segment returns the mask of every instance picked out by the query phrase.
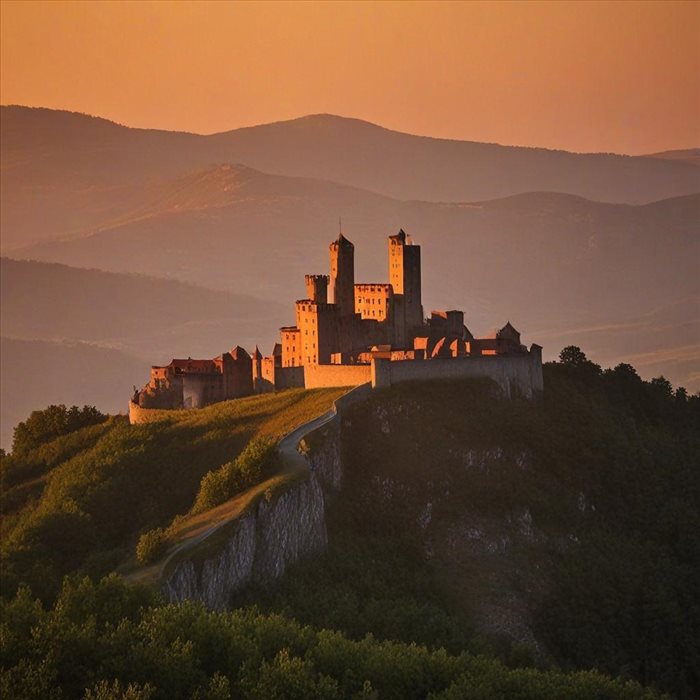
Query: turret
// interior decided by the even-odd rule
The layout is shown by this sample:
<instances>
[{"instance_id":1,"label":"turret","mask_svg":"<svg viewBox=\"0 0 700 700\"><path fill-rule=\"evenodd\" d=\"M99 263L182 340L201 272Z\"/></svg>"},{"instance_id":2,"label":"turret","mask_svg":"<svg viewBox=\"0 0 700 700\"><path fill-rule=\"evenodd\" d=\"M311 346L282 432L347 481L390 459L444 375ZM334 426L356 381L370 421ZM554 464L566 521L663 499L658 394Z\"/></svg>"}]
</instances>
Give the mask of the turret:
<instances>
[{"instance_id":1,"label":"turret","mask_svg":"<svg viewBox=\"0 0 700 700\"><path fill-rule=\"evenodd\" d=\"M354 245L341 233L336 241L330 243L330 282L332 301L336 306L338 315L342 317L354 314Z\"/></svg>"},{"instance_id":2,"label":"turret","mask_svg":"<svg viewBox=\"0 0 700 700\"><path fill-rule=\"evenodd\" d=\"M305 275L305 281L307 293L307 297L309 300L323 303L327 303L327 294L329 279L328 275Z\"/></svg>"}]
</instances>

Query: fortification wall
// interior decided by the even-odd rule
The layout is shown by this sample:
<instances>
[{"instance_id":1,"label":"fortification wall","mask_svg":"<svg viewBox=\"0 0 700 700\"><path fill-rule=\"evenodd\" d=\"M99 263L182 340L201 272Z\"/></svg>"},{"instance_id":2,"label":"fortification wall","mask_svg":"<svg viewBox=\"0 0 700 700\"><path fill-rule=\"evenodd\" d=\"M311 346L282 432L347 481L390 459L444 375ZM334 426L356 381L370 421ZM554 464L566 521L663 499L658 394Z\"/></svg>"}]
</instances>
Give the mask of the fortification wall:
<instances>
[{"instance_id":1,"label":"fortification wall","mask_svg":"<svg viewBox=\"0 0 700 700\"><path fill-rule=\"evenodd\" d=\"M391 361L383 359L373 359L371 367L372 386L376 388L388 387L394 384L411 381L422 381L434 379L453 379L471 377L488 377L497 382L505 396L509 397L517 392L529 398L543 389L541 347L533 345L529 353L520 355L498 356L484 356L435 359L421 362L411 361Z\"/></svg>"},{"instance_id":2,"label":"fortification wall","mask_svg":"<svg viewBox=\"0 0 700 700\"><path fill-rule=\"evenodd\" d=\"M274 388L277 390L291 388L304 388L304 367L275 367L274 380Z\"/></svg>"},{"instance_id":3,"label":"fortification wall","mask_svg":"<svg viewBox=\"0 0 700 700\"><path fill-rule=\"evenodd\" d=\"M329 387L357 386L371 381L371 366L367 364L365 365L329 365L307 365L302 368L304 371L304 385L307 389Z\"/></svg>"},{"instance_id":4,"label":"fortification wall","mask_svg":"<svg viewBox=\"0 0 700 700\"><path fill-rule=\"evenodd\" d=\"M164 413L171 409L148 408L144 408L132 401L129 401L129 420L130 424L144 424L164 419Z\"/></svg>"}]
</instances>

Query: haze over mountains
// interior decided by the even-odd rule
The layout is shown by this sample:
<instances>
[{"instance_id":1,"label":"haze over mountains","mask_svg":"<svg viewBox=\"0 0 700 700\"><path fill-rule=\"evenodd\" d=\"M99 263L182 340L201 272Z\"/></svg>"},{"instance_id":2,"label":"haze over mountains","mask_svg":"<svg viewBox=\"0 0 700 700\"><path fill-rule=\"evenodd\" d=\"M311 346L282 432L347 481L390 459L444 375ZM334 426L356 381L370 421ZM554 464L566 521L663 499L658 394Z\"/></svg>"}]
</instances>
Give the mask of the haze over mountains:
<instances>
[{"instance_id":1,"label":"haze over mountains","mask_svg":"<svg viewBox=\"0 0 700 700\"><path fill-rule=\"evenodd\" d=\"M172 355L213 356L238 343L251 348L257 340L267 353L278 326L292 320L294 299L304 297L303 274L328 272L327 244L337 235L339 215L346 235L356 244L356 281L383 281L387 278L386 236L402 227L422 245L425 313L432 308L464 308L469 329L479 335L510 319L528 342L540 342L550 358L565 344L580 344L594 360L607 364L632 360L648 377L662 373L691 390L700 389L700 283L700 176L696 149L643 157L580 154L415 137L354 120L322 115L208 136L126 128L101 119L50 110L2 107L2 249L10 257L167 278L171 281L32 263L2 262L3 335L26 340L88 342L143 358L146 365L169 360ZM133 382L127 383L118 401L124 402ZM15 371L4 361L3 373ZM37 408L47 403L37 394Z\"/></svg>"},{"instance_id":2,"label":"haze over mountains","mask_svg":"<svg viewBox=\"0 0 700 700\"><path fill-rule=\"evenodd\" d=\"M643 203L700 191L700 171L685 161L603 154L573 154L567 152L430 138L399 133L362 121L327 115L319 115L205 136L194 134L127 128L109 121L68 112L5 106L0 123L2 143L3 251L43 239L81 232L143 204L141 189L145 183L164 180L216 163L240 163L265 172L335 181L404 200L467 201L497 198L530 191L558 191L609 202Z\"/></svg>"}]
</instances>

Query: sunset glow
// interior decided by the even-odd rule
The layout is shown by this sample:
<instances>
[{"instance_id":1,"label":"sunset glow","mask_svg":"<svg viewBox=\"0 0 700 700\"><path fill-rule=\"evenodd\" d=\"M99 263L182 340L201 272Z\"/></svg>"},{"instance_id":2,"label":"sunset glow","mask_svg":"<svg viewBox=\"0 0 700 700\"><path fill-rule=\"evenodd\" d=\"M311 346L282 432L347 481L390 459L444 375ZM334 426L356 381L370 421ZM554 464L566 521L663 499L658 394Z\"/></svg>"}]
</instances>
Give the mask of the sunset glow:
<instances>
[{"instance_id":1,"label":"sunset glow","mask_svg":"<svg viewBox=\"0 0 700 700\"><path fill-rule=\"evenodd\" d=\"M699 145L700 4L691 2L551 3L390 3L24 2L2 1L2 103L62 108L103 116L128 125L207 133L323 112L363 118L398 130L445 137L586 151L610 151L636 154Z\"/></svg>"}]
</instances>

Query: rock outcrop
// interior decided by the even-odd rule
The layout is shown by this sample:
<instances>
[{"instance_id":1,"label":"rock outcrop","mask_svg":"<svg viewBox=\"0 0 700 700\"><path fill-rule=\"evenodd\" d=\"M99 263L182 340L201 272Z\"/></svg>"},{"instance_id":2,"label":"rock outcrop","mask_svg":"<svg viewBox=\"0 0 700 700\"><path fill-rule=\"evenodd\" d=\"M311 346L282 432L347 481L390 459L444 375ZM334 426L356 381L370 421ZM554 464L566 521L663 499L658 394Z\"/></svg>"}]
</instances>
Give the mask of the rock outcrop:
<instances>
[{"instance_id":1,"label":"rock outcrop","mask_svg":"<svg viewBox=\"0 0 700 700\"><path fill-rule=\"evenodd\" d=\"M263 583L277 578L283 574L287 567L303 558L325 550L327 543L324 498L319 479L312 475L295 483L268 502L265 498L260 499L245 515L223 526L214 536L219 540L226 537L219 550L208 555L196 555L179 563L167 578L164 588L166 595L172 601L195 600L203 602L210 609L226 609L231 594L250 583Z\"/></svg>"},{"instance_id":2,"label":"rock outcrop","mask_svg":"<svg viewBox=\"0 0 700 700\"><path fill-rule=\"evenodd\" d=\"M203 602L209 609L225 609L232 594L251 583L266 583L282 576L288 567L305 558L324 551L327 546L326 515L326 499L340 489L343 473L340 443L340 425L344 408L369 395L369 385L364 385L349 392L336 401L332 420L304 435L299 448L309 465L309 471L274 494L270 493L253 503L245 514L223 525L187 558L177 563L172 571L165 575L163 590L169 601L195 600Z\"/></svg>"}]
</instances>

